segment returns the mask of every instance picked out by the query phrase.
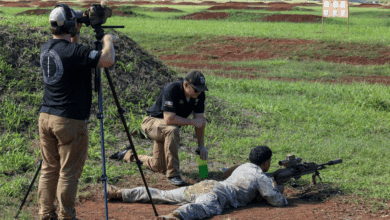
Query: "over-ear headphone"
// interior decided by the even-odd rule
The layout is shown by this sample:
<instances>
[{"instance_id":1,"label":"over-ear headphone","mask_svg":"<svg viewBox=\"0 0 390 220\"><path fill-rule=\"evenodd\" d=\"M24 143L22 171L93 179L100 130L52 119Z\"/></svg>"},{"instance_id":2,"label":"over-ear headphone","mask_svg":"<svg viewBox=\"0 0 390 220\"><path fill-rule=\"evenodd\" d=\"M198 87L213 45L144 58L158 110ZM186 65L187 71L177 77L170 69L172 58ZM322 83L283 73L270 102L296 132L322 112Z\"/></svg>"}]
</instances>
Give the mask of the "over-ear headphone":
<instances>
[{"instance_id":1,"label":"over-ear headphone","mask_svg":"<svg viewBox=\"0 0 390 220\"><path fill-rule=\"evenodd\" d=\"M72 34L75 30L76 26L76 23L74 19L73 18L70 8L65 4L59 4L55 6L55 8L60 7L64 8L66 15L66 19L64 22L63 26L60 26L56 27L59 32L62 29L64 32Z\"/></svg>"}]
</instances>

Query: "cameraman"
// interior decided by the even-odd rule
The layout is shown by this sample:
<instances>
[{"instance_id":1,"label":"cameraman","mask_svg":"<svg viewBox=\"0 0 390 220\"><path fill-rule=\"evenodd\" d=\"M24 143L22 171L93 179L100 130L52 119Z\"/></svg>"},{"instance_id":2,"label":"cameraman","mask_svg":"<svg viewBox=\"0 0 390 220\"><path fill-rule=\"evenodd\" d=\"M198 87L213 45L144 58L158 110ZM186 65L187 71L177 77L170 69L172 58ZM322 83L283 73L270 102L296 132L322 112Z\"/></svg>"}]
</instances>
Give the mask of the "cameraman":
<instances>
[{"instance_id":1,"label":"cameraman","mask_svg":"<svg viewBox=\"0 0 390 220\"><path fill-rule=\"evenodd\" d=\"M89 141L87 127L92 101L92 76L91 69L97 67L107 68L115 64L115 53L113 44L117 39L116 35L106 34L103 39L103 48L100 52L79 44L82 23L78 24L76 18L82 17L81 11L76 11L63 4L59 4L51 11L49 20L51 24L50 29L54 38L42 46L40 56L40 63L42 68L45 88L39 119L40 147L43 161L38 191L39 220L57 219L56 208L53 203L57 195L59 207L58 219L76 219L75 202L77 192L78 180L80 178L87 155Z\"/></svg>"}]
</instances>

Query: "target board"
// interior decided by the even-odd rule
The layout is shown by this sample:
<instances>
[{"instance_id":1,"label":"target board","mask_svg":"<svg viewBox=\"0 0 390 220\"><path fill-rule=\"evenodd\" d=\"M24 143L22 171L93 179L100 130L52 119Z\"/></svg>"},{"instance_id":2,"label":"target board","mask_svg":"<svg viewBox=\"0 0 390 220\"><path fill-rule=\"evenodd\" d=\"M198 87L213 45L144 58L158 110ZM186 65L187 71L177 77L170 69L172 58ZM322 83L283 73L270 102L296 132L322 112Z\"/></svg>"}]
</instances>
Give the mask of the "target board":
<instances>
[{"instance_id":1,"label":"target board","mask_svg":"<svg viewBox=\"0 0 390 220\"><path fill-rule=\"evenodd\" d=\"M333 17L348 18L349 10L349 4L348 0L323 0L323 17Z\"/></svg>"}]
</instances>

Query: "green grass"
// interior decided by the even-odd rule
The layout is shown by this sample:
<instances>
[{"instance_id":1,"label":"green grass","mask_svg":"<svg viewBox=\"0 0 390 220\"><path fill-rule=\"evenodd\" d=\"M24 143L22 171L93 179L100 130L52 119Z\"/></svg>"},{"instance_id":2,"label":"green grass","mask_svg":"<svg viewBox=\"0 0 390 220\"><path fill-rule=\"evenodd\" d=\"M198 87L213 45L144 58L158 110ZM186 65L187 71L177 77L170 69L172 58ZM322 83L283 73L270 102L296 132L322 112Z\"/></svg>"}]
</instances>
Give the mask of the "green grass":
<instances>
[{"instance_id":1,"label":"green grass","mask_svg":"<svg viewBox=\"0 0 390 220\"><path fill-rule=\"evenodd\" d=\"M321 173L325 182L335 184L352 194L365 195L388 200L390 195L388 191L390 177L386 159L390 156L386 148L390 144L388 138L390 115L390 88L378 85L360 84L347 85L337 84L327 84L303 82L291 82L271 81L262 79L254 80L221 78L208 75L207 78L210 89L209 95L221 98L228 102L235 108L255 112L262 117L252 119L256 123L260 123L255 136L246 137L246 135L231 136L230 132L223 136L218 148L212 148L210 155L224 155L216 158L225 162L228 158L241 158L241 162L246 160L252 146L263 144L269 145L274 153L274 161L283 159L286 154L291 153L301 157L307 162L312 161L320 163L339 158L344 159L342 164L333 166ZM206 132L210 139L223 132L211 129ZM277 165L275 161L272 168L276 169Z\"/></svg>"},{"instance_id":2,"label":"green grass","mask_svg":"<svg viewBox=\"0 0 390 220\"><path fill-rule=\"evenodd\" d=\"M365 65L367 66L359 65L351 65L335 63L331 63L322 61L302 61L283 59L275 59L271 60L248 61L230 62L208 62L211 64L220 64L226 66L231 66L245 68L253 68L258 70L253 72L245 72L244 70L230 71L223 71L222 74L230 74L232 71L246 75L277 77L295 79L322 80L336 80L341 79L346 76L389 76L390 67L388 64L382 65ZM213 71L214 72L222 72L218 70Z\"/></svg>"}]
</instances>

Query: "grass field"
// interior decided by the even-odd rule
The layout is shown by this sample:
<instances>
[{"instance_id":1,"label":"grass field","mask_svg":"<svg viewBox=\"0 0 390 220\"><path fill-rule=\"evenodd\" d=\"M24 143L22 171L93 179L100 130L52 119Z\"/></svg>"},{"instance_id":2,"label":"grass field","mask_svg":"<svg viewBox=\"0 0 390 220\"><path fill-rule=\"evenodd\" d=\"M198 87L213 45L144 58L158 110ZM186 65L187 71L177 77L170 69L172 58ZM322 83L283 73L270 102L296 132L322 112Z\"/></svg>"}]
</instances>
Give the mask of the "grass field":
<instances>
[{"instance_id":1,"label":"grass field","mask_svg":"<svg viewBox=\"0 0 390 220\"><path fill-rule=\"evenodd\" d=\"M210 121L206 129L206 144L209 149L210 160L228 165L248 162L248 154L253 146L265 144L271 147L274 153L271 171L278 168L276 161L283 159L286 154L291 153L301 157L307 162L311 161L321 163L342 157L343 163L322 171L323 182L348 194L365 198L376 204L379 209L388 208L385 203L390 200L388 159L389 154L390 87L378 84L357 83L349 84L334 83L273 81L265 79L237 79L214 76L215 70L204 70L209 89L206 116ZM389 9L365 8L350 8L349 33L346 35L347 19L326 19L324 26L324 33L320 33L322 23L256 22L252 20L271 14L306 14L321 15L321 7L307 7L314 11L291 11L287 12L224 10L232 15L229 19L203 21L175 19L180 16L204 10L210 6L184 6L171 5L167 6L185 11L180 13L159 13L146 10L149 6L145 6L132 10L140 16L130 18L111 17L105 25L123 25L127 28L120 31L133 39L153 55L191 53L186 46L197 42L224 36L318 40L330 44L386 47L390 46ZM15 213L35 172L37 162L40 157L37 113L43 93L42 89L31 94L27 89L30 83L28 75L17 76L19 70L8 65L7 48L0 47L0 129L0 195L3 199L0 203L0 217L7 220ZM389 64L364 66L332 63L319 61L307 62L291 59L273 59L235 62L207 62L227 66L260 67L267 71L264 76L301 79L336 79L343 76L389 76ZM88 187L97 185L96 180L101 176L100 143L99 125L95 116L91 115L89 156L81 179L80 196L88 195ZM8 31L18 33L19 29L27 26L48 28L48 15L34 16L12 16L29 8L6 8L0 16L0 26L8 25ZM116 117L116 108L113 102L107 101L105 107L107 118L105 122L106 150L111 153L121 149L125 140L117 135L122 125ZM125 103L125 108L133 110L125 114L133 129L139 129L145 107L154 103L155 93L146 100L139 100L139 104ZM107 161L107 172L111 183L117 183L125 175L139 175L135 165L121 163L118 170L118 163ZM151 154L152 143L141 145L141 140L136 138L137 152ZM195 157L185 152L180 152L179 158L185 164L194 163ZM36 183L30 196L30 206L36 205ZM185 138L182 144L195 148L195 139ZM40 48L35 46L26 50L27 54L39 54ZM19 39L36 39L41 36L27 36L19 35ZM192 133L192 128L184 128L183 132L188 136ZM22 219L30 219L30 212L22 213ZM182 76L186 72L179 68L173 68ZM93 33L91 29L83 27L84 33ZM308 183L311 177L307 176L301 181ZM109 96L110 92L105 86L105 95ZM218 109L223 115L213 115ZM210 169L218 172L219 167L215 166ZM94 96L93 105L98 105ZM246 74L239 71L231 73Z\"/></svg>"}]
</instances>

